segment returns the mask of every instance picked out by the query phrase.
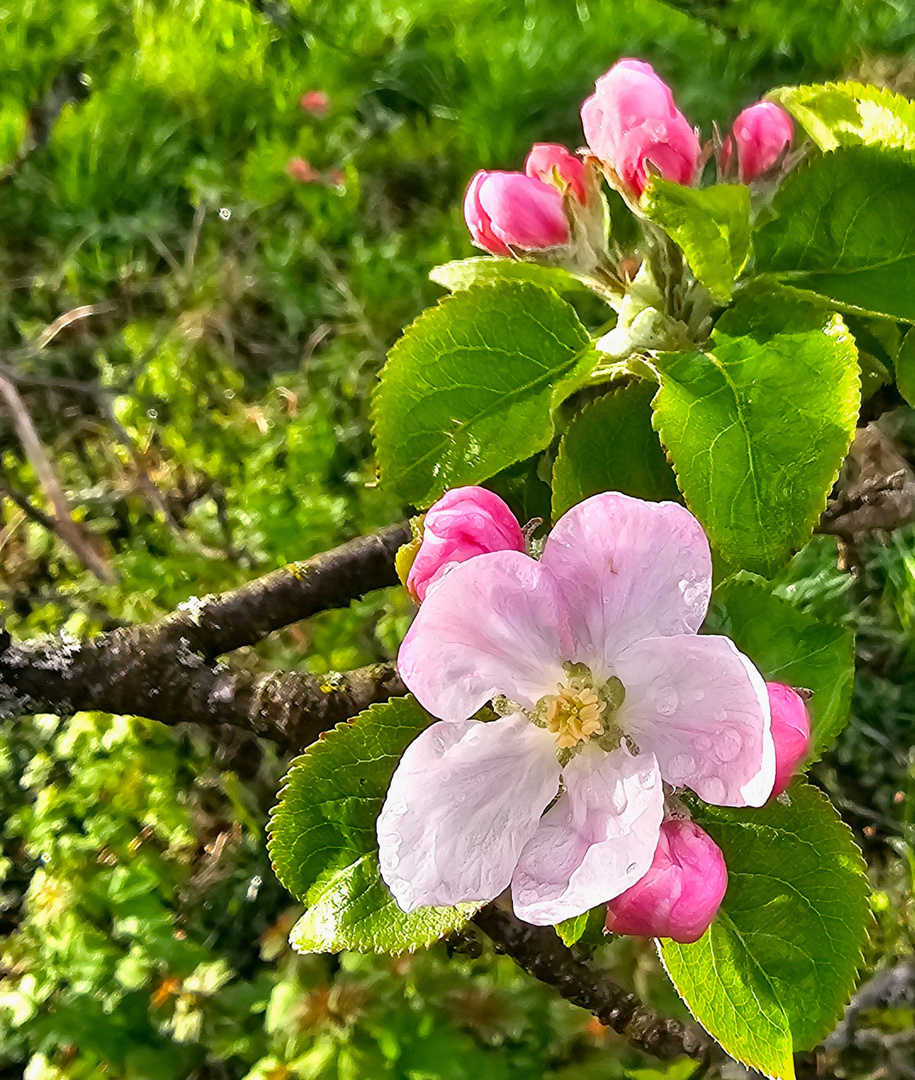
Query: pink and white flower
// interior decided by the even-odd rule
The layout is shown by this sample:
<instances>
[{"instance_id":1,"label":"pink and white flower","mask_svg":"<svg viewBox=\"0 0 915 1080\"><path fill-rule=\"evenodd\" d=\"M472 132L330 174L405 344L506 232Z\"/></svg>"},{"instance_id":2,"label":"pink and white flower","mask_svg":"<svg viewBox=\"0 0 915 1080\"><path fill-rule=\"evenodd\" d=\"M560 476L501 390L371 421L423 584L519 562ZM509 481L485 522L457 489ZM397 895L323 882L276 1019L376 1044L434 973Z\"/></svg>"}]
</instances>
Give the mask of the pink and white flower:
<instances>
[{"instance_id":1,"label":"pink and white flower","mask_svg":"<svg viewBox=\"0 0 915 1080\"><path fill-rule=\"evenodd\" d=\"M419 703L439 718L408 747L395 773L377 825L382 876L402 909L493 899L510 885L517 916L537 925L557 923L621 894L648 872L657 848L664 811L664 784L689 787L707 802L728 806L761 806L772 791L775 764L767 689L760 674L726 637L696 635L706 615L711 589L711 558L707 540L696 518L676 503L645 503L615 492L585 499L554 526L539 561L515 550L480 555L453 569L427 596L400 649L398 669ZM471 717L490 701L500 717L487 723Z\"/></svg>"}]
</instances>

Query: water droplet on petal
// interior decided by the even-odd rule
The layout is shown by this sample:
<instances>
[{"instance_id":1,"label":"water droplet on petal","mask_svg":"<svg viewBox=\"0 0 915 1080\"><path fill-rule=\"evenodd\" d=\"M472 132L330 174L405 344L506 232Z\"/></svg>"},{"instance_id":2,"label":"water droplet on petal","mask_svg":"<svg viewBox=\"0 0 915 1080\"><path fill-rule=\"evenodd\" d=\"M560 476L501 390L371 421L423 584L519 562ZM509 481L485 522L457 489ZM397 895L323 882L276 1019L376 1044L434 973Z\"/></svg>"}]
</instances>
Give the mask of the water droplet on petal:
<instances>
[{"instance_id":1,"label":"water droplet on petal","mask_svg":"<svg viewBox=\"0 0 915 1080\"><path fill-rule=\"evenodd\" d=\"M399 796L388 801L385 808L387 814L394 817L402 817L407 811L407 807L406 798Z\"/></svg>"},{"instance_id":2,"label":"water droplet on petal","mask_svg":"<svg viewBox=\"0 0 915 1080\"><path fill-rule=\"evenodd\" d=\"M691 777L695 773L696 769L695 759L690 754L678 754L671 759L668 768L668 774L672 782L681 782Z\"/></svg>"},{"instance_id":3,"label":"water droplet on petal","mask_svg":"<svg viewBox=\"0 0 915 1080\"><path fill-rule=\"evenodd\" d=\"M723 799L726 793L726 787L723 781L717 777L711 777L704 782L702 794L702 798L709 802L715 803Z\"/></svg>"},{"instance_id":4,"label":"water droplet on petal","mask_svg":"<svg viewBox=\"0 0 915 1080\"><path fill-rule=\"evenodd\" d=\"M529 889L525 890L522 890L519 895L519 899L520 903L527 905L532 903L537 899L537 895L536 891Z\"/></svg>"},{"instance_id":5,"label":"water droplet on petal","mask_svg":"<svg viewBox=\"0 0 915 1080\"><path fill-rule=\"evenodd\" d=\"M739 755L742 748L742 741L738 734L732 730L722 731L716 741L715 748L715 755L720 762L728 762L732 761Z\"/></svg>"},{"instance_id":6,"label":"water droplet on petal","mask_svg":"<svg viewBox=\"0 0 915 1080\"><path fill-rule=\"evenodd\" d=\"M634 873L637 865L634 861L627 866L626 871L627 875Z\"/></svg>"},{"instance_id":7,"label":"water droplet on petal","mask_svg":"<svg viewBox=\"0 0 915 1080\"><path fill-rule=\"evenodd\" d=\"M387 848L382 852L380 861L382 869L387 871L396 869L400 861L399 856L396 851Z\"/></svg>"},{"instance_id":8,"label":"water droplet on petal","mask_svg":"<svg viewBox=\"0 0 915 1080\"><path fill-rule=\"evenodd\" d=\"M654 692L652 702L655 709L661 716L671 716L676 710L679 704L679 696L676 690L672 687L664 687Z\"/></svg>"}]
</instances>

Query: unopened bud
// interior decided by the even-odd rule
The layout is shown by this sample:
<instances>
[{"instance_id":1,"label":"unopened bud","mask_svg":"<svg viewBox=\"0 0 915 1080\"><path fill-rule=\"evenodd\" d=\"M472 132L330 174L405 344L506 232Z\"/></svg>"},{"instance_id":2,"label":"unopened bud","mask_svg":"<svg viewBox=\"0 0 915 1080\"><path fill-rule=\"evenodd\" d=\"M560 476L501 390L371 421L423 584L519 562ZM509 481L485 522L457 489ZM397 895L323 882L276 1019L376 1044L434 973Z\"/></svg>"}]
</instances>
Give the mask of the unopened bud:
<instances>
[{"instance_id":1,"label":"unopened bud","mask_svg":"<svg viewBox=\"0 0 915 1080\"><path fill-rule=\"evenodd\" d=\"M463 487L448 491L424 516L422 540L407 577L407 590L420 603L431 588L456 566L476 556L495 551L508 550L524 551L525 545L521 527L505 502L492 492L480 487Z\"/></svg>"},{"instance_id":2,"label":"unopened bud","mask_svg":"<svg viewBox=\"0 0 915 1080\"><path fill-rule=\"evenodd\" d=\"M637 197L641 196L652 172L676 183L691 185L696 179L701 149L696 133L676 106L670 89L647 63L624 58L597 81L594 94L584 102L581 112L585 138L593 154L614 171L626 190Z\"/></svg>"},{"instance_id":3,"label":"unopened bud","mask_svg":"<svg viewBox=\"0 0 915 1080\"><path fill-rule=\"evenodd\" d=\"M787 685L769 682L767 686L771 712L771 732L775 746L776 768L773 796L779 795L786 789L798 767L807 756L810 742L810 720L804 701L796 691Z\"/></svg>"},{"instance_id":4,"label":"unopened bud","mask_svg":"<svg viewBox=\"0 0 915 1080\"><path fill-rule=\"evenodd\" d=\"M587 200L584 163L564 146L557 144L542 143L533 145L525 163L525 174L555 187L562 193L569 191L573 194L580 204L584 205Z\"/></svg>"},{"instance_id":5,"label":"unopened bud","mask_svg":"<svg viewBox=\"0 0 915 1080\"><path fill-rule=\"evenodd\" d=\"M614 933L646 937L665 937L680 943L690 943L699 939L711 924L725 895L727 884L727 870L722 852L707 833L689 820L669 819L661 825L660 838L651 867L638 882L608 904L606 928Z\"/></svg>"},{"instance_id":6,"label":"unopened bud","mask_svg":"<svg viewBox=\"0 0 915 1080\"><path fill-rule=\"evenodd\" d=\"M562 196L557 189L533 177L518 172L493 172L479 171L471 181L464 199L464 215L474 243L492 254L511 257L515 248L525 251L535 251L567 244L570 238L569 224L564 211Z\"/></svg>"},{"instance_id":7,"label":"unopened bud","mask_svg":"<svg viewBox=\"0 0 915 1080\"><path fill-rule=\"evenodd\" d=\"M760 102L742 111L734 122L731 134L722 145L721 156L722 169L727 169L732 151L732 144L736 142L739 180L745 184L749 184L760 175L770 170L778 163L790 146L793 136L793 123L791 117L777 105L771 102Z\"/></svg>"}]
</instances>

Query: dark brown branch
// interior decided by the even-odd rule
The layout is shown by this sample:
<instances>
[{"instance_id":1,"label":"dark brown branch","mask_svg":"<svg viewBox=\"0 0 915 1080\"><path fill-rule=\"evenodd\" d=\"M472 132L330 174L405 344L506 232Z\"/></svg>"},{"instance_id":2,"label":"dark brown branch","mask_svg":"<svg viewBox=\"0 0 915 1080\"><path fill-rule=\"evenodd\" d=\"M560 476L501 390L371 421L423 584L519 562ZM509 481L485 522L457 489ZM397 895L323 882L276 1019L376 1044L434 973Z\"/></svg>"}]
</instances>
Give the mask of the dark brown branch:
<instances>
[{"instance_id":1,"label":"dark brown branch","mask_svg":"<svg viewBox=\"0 0 915 1080\"><path fill-rule=\"evenodd\" d=\"M589 1011L602 1023L626 1038L640 1050L662 1059L670 1059L684 1055L700 1059L716 1053L714 1044L702 1030L662 1016L598 971L579 960L562 943L552 928L534 926L524 923L494 902L483 907L473 919L474 923L489 936L498 950L508 955L529 974L552 987L567 1000Z\"/></svg>"},{"instance_id":2,"label":"dark brown branch","mask_svg":"<svg viewBox=\"0 0 915 1080\"><path fill-rule=\"evenodd\" d=\"M299 752L323 732L377 702L407 692L392 664L381 664L322 678L292 671L255 675L234 671L222 664L210 664L182 642L176 650L158 650L152 634L118 630L85 643L42 642L34 645L9 645L0 652L0 717L40 712L66 714L83 709L142 716L172 725L190 721L211 730L227 725L271 739L290 752Z\"/></svg>"},{"instance_id":3,"label":"dark brown branch","mask_svg":"<svg viewBox=\"0 0 915 1080\"><path fill-rule=\"evenodd\" d=\"M410 538L409 524L403 523L386 528L376 534L358 538L303 562L292 564L225 594L190 601L180 610L159 624L154 633L160 643L172 646L184 640L187 647L209 659L258 642L276 630L320 612L346 606L353 600L374 589L397 584L394 560L397 549Z\"/></svg>"}]
</instances>

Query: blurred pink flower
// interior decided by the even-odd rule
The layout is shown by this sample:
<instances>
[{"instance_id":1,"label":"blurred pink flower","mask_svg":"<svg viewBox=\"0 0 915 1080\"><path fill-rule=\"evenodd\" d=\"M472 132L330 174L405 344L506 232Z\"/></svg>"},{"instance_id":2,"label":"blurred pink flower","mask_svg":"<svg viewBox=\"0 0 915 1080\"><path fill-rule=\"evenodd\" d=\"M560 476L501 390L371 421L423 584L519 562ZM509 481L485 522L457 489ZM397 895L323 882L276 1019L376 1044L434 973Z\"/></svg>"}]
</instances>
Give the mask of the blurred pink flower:
<instances>
[{"instance_id":1,"label":"blurred pink flower","mask_svg":"<svg viewBox=\"0 0 915 1080\"><path fill-rule=\"evenodd\" d=\"M624 893L647 872L657 849L664 804L663 783L688 786L706 801L726 806L763 805L772 790L775 764L765 683L751 663L724 637L696 635L708 609L712 559L702 527L686 509L673 503L651 503L607 492L580 503L555 524L539 561L515 550L479 555L453 569L428 593L401 647L397 664L405 683L424 707L439 718L408 747L394 775L377 826L382 876L402 909L493 899L511 883L515 913L529 922L550 925ZM490 700L501 717L488 723L470 718Z\"/></svg>"},{"instance_id":2,"label":"blurred pink flower","mask_svg":"<svg viewBox=\"0 0 915 1080\"><path fill-rule=\"evenodd\" d=\"M319 181L321 177L320 173L313 168L310 163L301 157L297 156L289 159L286 166L286 170L289 176L298 183L311 183Z\"/></svg>"},{"instance_id":3,"label":"blurred pink flower","mask_svg":"<svg viewBox=\"0 0 915 1080\"><path fill-rule=\"evenodd\" d=\"M681 943L696 942L710 926L724 897L727 886L727 870L722 852L707 833L691 821L670 819L661 825L659 842L650 868L639 881L609 903L605 929L614 933L646 937L665 937Z\"/></svg>"},{"instance_id":4,"label":"blurred pink flower","mask_svg":"<svg viewBox=\"0 0 915 1080\"><path fill-rule=\"evenodd\" d=\"M804 701L796 691L787 685L771 682L766 684L770 703L772 735L775 747L775 780L772 795L777 796L787 788L797 768L807 756L810 743L810 721Z\"/></svg>"},{"instance_id":5,"label":"blurred pink flower","mask_svg":"<svg viewBox=\"0 0 915 1080\"><path fill-rule=\"evenodd\" d=\"M299 100L299 105L302 110L315 117L321 117L327 114L331 104L329 96L326 92L317 89L313 89L302 94Z\"/></svg>"},{"instance_id":6,"label":"blurred pink flower","mask_svg":"<svg viewBox=\"0 0 915 1080\"><path fill-rule=\"evenodd\" d=\"M597 81L595 93L583 103L581 112L585 138L593 154L613 168L626 187L637 196L641 195L649 179L649 165L664 178L681 184L690 185L695 183L701 149L696 133L674 103L670 89L647 63L624 58Z\"/></svg>"},{"instance_id":7,"label":"blurred pink flower","mask_svg":"<svg viewBox=\"0 0 915 1080\"><path fill-rule=\"evenodd\" d=\"M512 257L512 246L524 250L537 250L567 244L570 236L569 225L564 212L560 193L553 187L525 174L513 172L493 172L479 171L470 182L464 199L464 216L474 244L495 255Z\"/></svg>"},{"instance_id":8,"label":"blurred pink flower","mask_svg":"<svg viewBox=\"0 0 915 1080\"><path fill-rule=\"evenodd\" d=\"M793 140L793 123L791 117L782 109L772 102L760 102L742 111L734 121L731 134L723 143L721 153L722 168L726 169L730 160L733 142L737 147L738 171L740 182L747 184L776 165Z\"/></svg>"},{"instance_id":9,"label":"blurred pink flower","mask_svg":"<svg viewBox=\"0 0 915 1080\"><path fill-rule=\"evenodd\" d=\"M569 189L583 206L587 200L587 193L585 183L585 168L581 159L574 155L565 147L558 144L545 143L533 145L525 163L525 174L553 186L557 186L554 177L558 177L561 185L560 190Z\"/></svg>"},{"instance_id":10,"label":"blurred pink flower","mask_svg":"<svg viewBox=\"0 0 915 1080\"><path fill-rule=\"evenodd\" d=\"M525 551L524 538L519 523L503 500L493 493L481 487L464 487L450 490L427 511L424 520L422 542L407 579L407 588L416 600L423 601L430 589L455 567L471 558L488 552L506 550Z\"/></svg>"}]
</instances>

